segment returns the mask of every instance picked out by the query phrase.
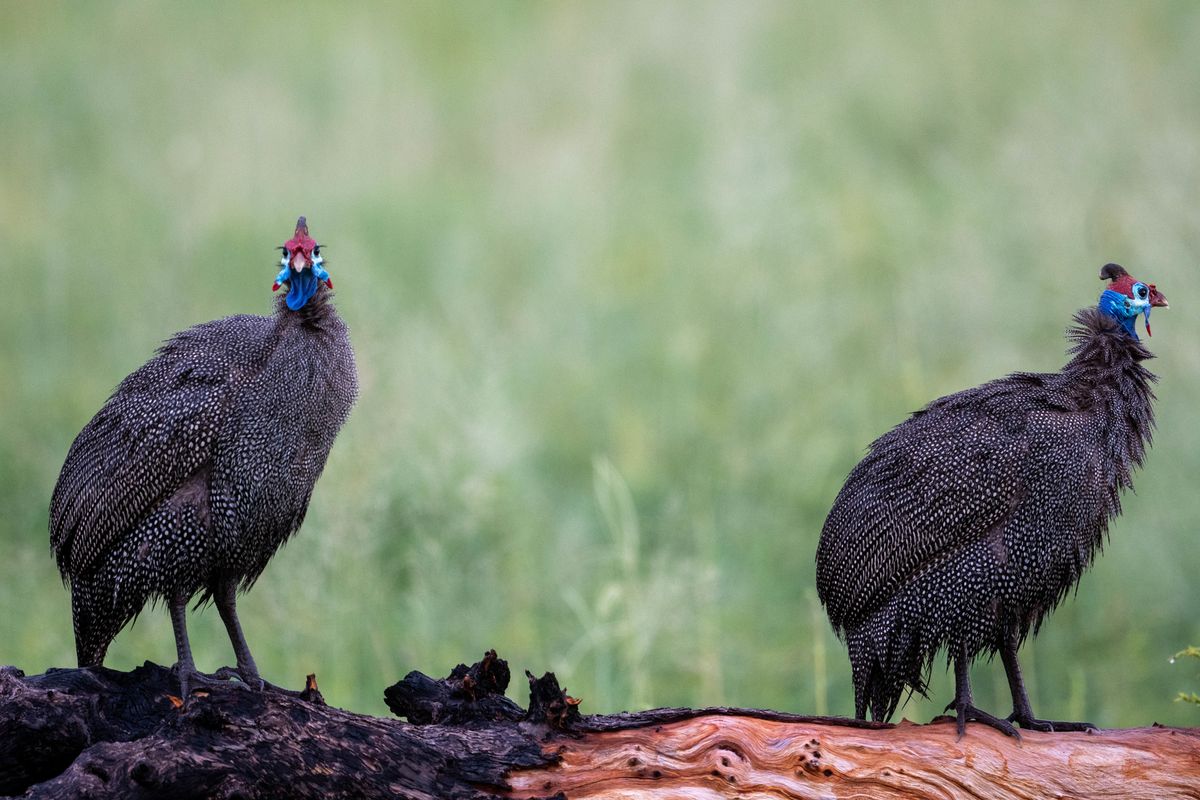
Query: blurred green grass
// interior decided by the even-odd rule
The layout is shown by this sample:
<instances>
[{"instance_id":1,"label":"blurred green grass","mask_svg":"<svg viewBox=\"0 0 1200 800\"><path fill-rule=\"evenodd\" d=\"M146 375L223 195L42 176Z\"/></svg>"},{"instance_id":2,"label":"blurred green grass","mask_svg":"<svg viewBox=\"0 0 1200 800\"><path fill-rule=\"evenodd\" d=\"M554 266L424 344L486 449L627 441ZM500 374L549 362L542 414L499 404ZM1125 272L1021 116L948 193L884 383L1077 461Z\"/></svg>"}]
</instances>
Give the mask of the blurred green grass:
<instances>
[{"instance_id":1,"label":"blurred green grass","mask_svg":"<svg viewBox=\"0 0 1200 800\"><path fill-rule=\"evenodd\" d=\"M248 637L266 677L287 684L314 670L331 703L382 714L381 689L413 667L438 675L494 646L518 668L554 669L587 711L719 703L850 714L849 664L815 601L813 556L822 520L842 480L871 439L932 398L1010 371L1057 369L1071 312L1096 300L1098 265L1114 259L1163 287L1174 309L1155 316L1160 436L1098 564L1025 652L1037 712L1049 718L1085 718L1102 725L1197 722L1195 710L1171 700L1198 679L1168 657L1200 636L1197 526L1200 431L1191 417L1200 382L1194 297L1200 150L1200 12L1192 3L642 4L122 4L7 4L1 7L0 273L6 293L0 332L0 660L33 671L74 663L69 604L47 547L46 504L69 443L117 382L174 330L220 315L268 310L274 247L302 212L326 250L359 356L362 398L333 452L304 527L241 604ZM174 660L170 628L162 610L146 614L112 646L110 666ZM216 614L204 611L190 624L199 665L210 670L232 659ZM976 665L977 694L1001 712L1007 709L1000 665ZM932 700L909 703L903 715L927 720L950 698L950 680L936 669Z\"/></svg>"}]
</instances>

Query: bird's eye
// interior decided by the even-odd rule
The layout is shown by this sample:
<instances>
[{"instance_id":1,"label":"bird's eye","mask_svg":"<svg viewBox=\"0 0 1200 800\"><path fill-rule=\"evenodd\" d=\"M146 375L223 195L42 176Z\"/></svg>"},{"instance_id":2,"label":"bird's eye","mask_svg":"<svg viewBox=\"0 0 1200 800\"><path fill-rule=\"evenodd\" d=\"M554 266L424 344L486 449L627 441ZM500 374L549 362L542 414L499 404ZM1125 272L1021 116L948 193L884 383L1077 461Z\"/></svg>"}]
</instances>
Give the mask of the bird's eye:
<instances>
[{"instance_id":1,"label":"bird's eye","mask_svg":"<svg viewBox=\"0 0 1200 800\"><path fill-rule=\"evenodd\" d=\"M320 254L320 245L318 245L314 247L313 252L313 256L319 256Z\"/></svg>"},{"instance_id":2,"label":"bird's eye","mask_svg":"<svg viewBox=\"0 0 1200 800\"><path fill-rule=\"evenodd\" d=\"M1143 285L1139 285L1136 290L1137 296L1140 298L1144 299L1148 296L1148 291L1147 287Z\"/></svg>"}]
</instances>

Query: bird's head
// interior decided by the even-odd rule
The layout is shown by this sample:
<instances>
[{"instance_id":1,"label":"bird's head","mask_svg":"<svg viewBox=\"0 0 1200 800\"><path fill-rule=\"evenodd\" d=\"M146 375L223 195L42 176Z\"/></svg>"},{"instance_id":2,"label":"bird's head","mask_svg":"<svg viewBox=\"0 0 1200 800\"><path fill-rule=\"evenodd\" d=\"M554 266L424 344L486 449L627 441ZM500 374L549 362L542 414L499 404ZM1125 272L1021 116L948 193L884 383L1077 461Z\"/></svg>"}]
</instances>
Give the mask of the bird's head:
<instances>
[{"instance_id":1,"label":"bird's head","mask_svg":"<svg viewBox=\"0 0 1200 800\"><path fill-rule=\"evenodd\" d=\"M1120 265L1110 263L1101 268L1100 279L1111 281L1101 294L1098 306L1099 310L1118 320L1129 335L1138 340L1134 323L1139 314L1144 315L1147 335L1152 335L1150 327L1150 314L1153 307L1169 308L1166 298L1155 286L1135 279Z\"/></svg>"},{"instance_id":2,"label":"bird's head","mask_svg":"<svg viewBox=\"0 0 1200 800\"><path fill-rule=\"evenodd\" d=\"M322 281L332 290L333 286L330 276L323 266L324 260L321 254L321 246L310 237L305 217L301 216L297 222L294 234L282 247L281 269L276 278L271 291L277 290L285 284L288 288L286 300L289 309L296 311L303 307L317 291Z\"/></svg>"}]
</instances>

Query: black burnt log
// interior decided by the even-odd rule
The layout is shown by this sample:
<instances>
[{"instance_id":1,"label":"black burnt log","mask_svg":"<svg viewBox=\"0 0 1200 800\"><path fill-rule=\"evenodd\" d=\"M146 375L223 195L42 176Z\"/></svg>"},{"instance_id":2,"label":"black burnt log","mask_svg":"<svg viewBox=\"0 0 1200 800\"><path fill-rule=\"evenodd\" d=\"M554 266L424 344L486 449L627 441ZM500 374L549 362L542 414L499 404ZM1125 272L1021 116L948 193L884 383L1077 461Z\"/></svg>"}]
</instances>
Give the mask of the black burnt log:
<instances>
[{"instance_id":1,"label":"black burnt log","mask_svg":"<svg viewBox=\"0 0 1200 800\"><path fill-rule=\"evenodd\" d=\"M179 684L169 669L149 663L127 674L109 669L63 669L28 677L12 667L0 671L0 794L39 798L378 798L475 798L492 796L506 787L505 774L513 768L549 765L554 761L530 733L510 723L467 730L447 725L416 726L394 719L358 715L324 705L311 677L304 693L257 692L235 683L195 691L186 706L177 696Z\"/></svg>"},{"instance_id":2,"label":"black burnt log","mask_svg":"<svg viewBox=\"0 0 1200 800\"><path fill-rule=\"evenodd\" d=\"M532 722L543 723L556 730L563 731L571 731L582 726L582 718L578 708L582 700L568 696L560 686L554 673L546 673L539 679L527 670L526 675L529 682L530 700L527 717Z\"/></svg>"},{"instance_id":3,"label":"black burnt log","mask_svg":"<svg viewBox=\"0 0 1200 800\"><path fill-rule=\"evenodd\" d=\"M456 666L447 678L434 680L417 671L410 672L404 679L386 689L384 695L387 706L396 715L418 725L437 724L465 724L471 722L517 721L525 717L525 710L504 695L510 680L510 671L506 661L498 657L495 650L489 650L481 661L469 667L463 664Z\"/></svg>"}]
</instances>

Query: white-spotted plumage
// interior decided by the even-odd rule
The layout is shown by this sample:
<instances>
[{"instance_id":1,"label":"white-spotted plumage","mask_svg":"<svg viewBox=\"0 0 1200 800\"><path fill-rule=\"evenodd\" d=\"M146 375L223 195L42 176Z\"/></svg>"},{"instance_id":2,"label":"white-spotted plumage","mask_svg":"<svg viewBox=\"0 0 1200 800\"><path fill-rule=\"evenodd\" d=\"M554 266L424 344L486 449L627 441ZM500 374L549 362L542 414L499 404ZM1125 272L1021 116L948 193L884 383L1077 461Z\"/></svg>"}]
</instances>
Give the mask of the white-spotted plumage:
<instances>
[{"instance_id":1,"label":"white-spotted plumage","mask_svg":"<svg viewBox=\"0 0 1200 800\"><path fill-rule=\"evenodd\" d=\"M214 596L220 586L251 586L279 546L299 528L330 449L357 396L356 368L347 329L330 302L332 292L324 286L299 311L291 311L280 297L273 317L239 315L187 328L166 342L152 359L126 378L76 439L69 452L53 494L50 517L51 540L63 578L70 583L78 659L81 665L99 665L113 637L153 598L174 602L202 592Z\"/></svg>"},{"instance_id":2,"label":"white-spotted plumage","mask_svg":"<svg viewBox=\"0 0 1200 800\"><path fill-rule=\"evenodd\" d=\"M872 444L868 454L850 474L824 524L817 556L817 589L836 631L848 642L858 717L890 718L905 691L925 692L928 671L938 652L946 648L951 659L1009 650L1015 664L1015 648L1068 593L1101 547L1110 520L1120 512L1119 492L1131 485L1131 470L1142 462L1153 428L1151 374L1140 362L1153 356L1110 316L1090 308L1075 315L1073 359L1057 374L1020 373L936 400Z\"/></svg>"}]
</instances>

